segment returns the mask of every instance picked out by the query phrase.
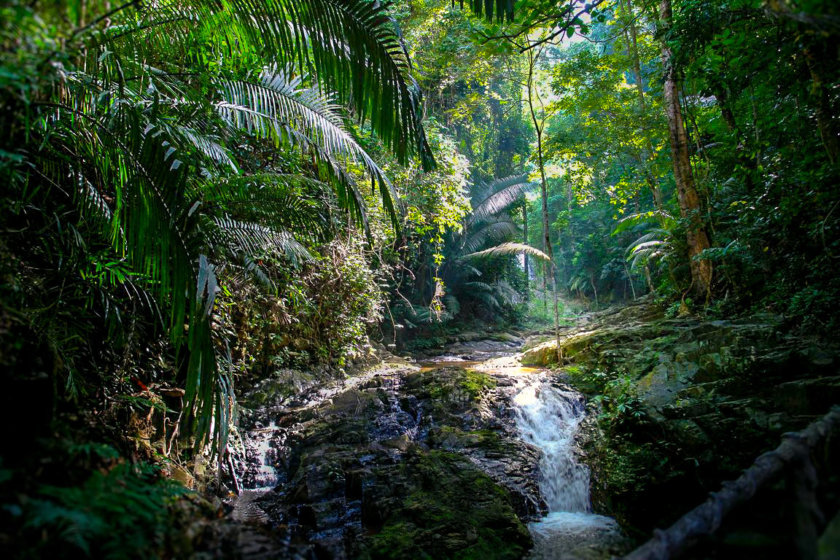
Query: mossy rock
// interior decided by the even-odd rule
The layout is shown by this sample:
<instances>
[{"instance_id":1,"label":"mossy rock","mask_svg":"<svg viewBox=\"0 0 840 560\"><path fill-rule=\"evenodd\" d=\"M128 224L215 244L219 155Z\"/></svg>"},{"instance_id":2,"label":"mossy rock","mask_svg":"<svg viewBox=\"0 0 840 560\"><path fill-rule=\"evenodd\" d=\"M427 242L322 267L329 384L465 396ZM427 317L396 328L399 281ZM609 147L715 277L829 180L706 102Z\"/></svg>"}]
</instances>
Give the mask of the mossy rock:
<instances>
[{"instance_id":1,"label":"mossy rock","mask_svg":"<svg viewBox=\"0 0 840 560\"><path fill-rule=\"evenodd\" d=\"M412 374L406 377L405 384L406 392L419 399L428 401L432 413L440 420L453 414L457 414L471 408L489 390L496 386L496 381L492 376L479 371L453 367Z\"/></svg>"},{"instance_id":2,"label":"mossy rock","mask_svg":"<svg viewBox=\"0 0 840 560\"><path fill-rule=\"evenodd\" d=\"M557 364L557 359L556 342L553 340L542 343L524 352L520 360L524 366L539 367L549 367Z\"/></svg>"},{"instance_id":3,"label":"mossy rock","mask_svg":"<svg viewBox=\"0 0 840 560\"><path fill-rule=\"evenodd\" d=\"M699 369L696 363L684 360L676 361L664 360L650 372L637 382L637 391L647 406L652 410L659 411L665 406L675 402L680 391L690 386Z\"/></svg>"},{"instance_id":4,"label":"mossy rock","mask_svg":"<svg viewBox=\"0 0 840 560\"><path fill-rule=\"evenodd\" d=\"M317 382L318 378L313 374L295 370L284 369L275 372L269 377L260 382L243 397L239 399L242 406L254 409L276 403L282 402L301 393L301 391Z\"/></svg>"},{"instance_id":5,"label":"mossy rock","mask_svg":"<svg viewBox=\"0 0 840 560\"><path fill-rule=\"evenodd\" d=\"M418 451L408 456L396 475L389 475L389 485L407 490L405 495L383 520L381 528L364 542L362 558L375 559L417 558L452 559L520 559L532 544L530 534L514 512L508 492L496 484L469 461L459 454L435 450L426 452Z\"/></svg>"},{"instance_id":6,"label":"mossy rock","mask_svg":"<svg viewBox=\"0 0 840 560\"><path fill-rule=\"evenodd\" d=\"M501 342L505 342L517 344L522 342L522 338L513 334L506 332L498 332L496 333L491 333L487 338L497 341Z\"/></svg>"},{"instance_id":7,"label":"mossy rock","mask_svg":"<svg viewBox=\"0 0 840 560\"><path fill-rule=\"evenodd\" d=\"M455 451L465 449L478 449L498 453L515 453L511 443L503 439L498 432L491 430L479 430L467 431L451 426L439 426L429 432L429 444L436 448Z\"/></svg>"}]
</instances>

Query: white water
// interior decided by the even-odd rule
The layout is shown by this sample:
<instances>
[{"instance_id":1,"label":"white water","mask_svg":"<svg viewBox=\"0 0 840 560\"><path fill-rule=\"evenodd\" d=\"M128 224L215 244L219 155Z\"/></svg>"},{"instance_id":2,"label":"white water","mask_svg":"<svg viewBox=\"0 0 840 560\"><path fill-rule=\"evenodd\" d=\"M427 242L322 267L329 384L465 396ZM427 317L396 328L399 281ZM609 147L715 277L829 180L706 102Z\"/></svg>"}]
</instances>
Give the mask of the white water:
<instances>
[{"instance_id":1,"label":"white water","mask_svg":"<svg viewBox=\"0 0 840 560\"><path fill-rule=\"evenodd\" d=\"M254 474L254 479L253 490L267 491L273 489L278 483L278 474L275 467L276 455L276 451L272 445L272 438L277 428L275 421L271 421L268 427L259 430L252 434L251 440L253 443L250 450L254 457L259 463L258 469Z\"/></svg>"},{"instance_id":2,"label":"white water","mask_svg":"<svg viewBox=\"0 0 840 560\"><path fill-rule=\"evenodd\" d=\"M528 379L514 398L517 426L524 440L537 447L541 452L540 465L540 489L549 509L548 515L539 521L528 524L536 545L530 558L552 560L575 560L609 558L611 546L621 539L617 524L613 519L591 513L589 489L589 468L577 462L575 454L575 436L585 416L585 408L581 395L552 386L542 374Z\"/></svg>"}]
</instances>

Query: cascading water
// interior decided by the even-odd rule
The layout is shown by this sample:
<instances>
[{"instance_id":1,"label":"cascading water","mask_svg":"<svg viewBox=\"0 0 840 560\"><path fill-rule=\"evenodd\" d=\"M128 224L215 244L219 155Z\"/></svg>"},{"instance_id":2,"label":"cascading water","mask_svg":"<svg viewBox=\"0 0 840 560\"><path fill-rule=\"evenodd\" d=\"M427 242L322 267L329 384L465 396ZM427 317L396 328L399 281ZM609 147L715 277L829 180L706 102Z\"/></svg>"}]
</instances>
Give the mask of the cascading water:
<instances>
[{"instance_id":1,"label":"cascading water","mask_svg":"<svg viewBox=\"0 0 840 560\"><path fill-rule=\"evenodd\" d=\"M589 469L577 462L574 453L575 436L585 415L585 408L581 394L554 387L543 374L528 379L513 399L518 429L523 439L540 450L540 489L549 509L548 516L529 525L535 544L531 559L575 560L609 558L611 547L621 540L620 530L613 519L591 513L589 490Z\"/></svg>"},{"instance_id":2,"label":"cascading water","mask_svg":"<svg viewBox=\"0 0 840 560\"><path fill-rule=\"evenodd\" d=\"M256 429L246 435L246 454L248 461L243 479L244 489L260 491L268 491L278 484L279 478L275 465L277 461L277 449L275 448L278 428L273 420L267 427Z\"/></svg>"}]
</instances>

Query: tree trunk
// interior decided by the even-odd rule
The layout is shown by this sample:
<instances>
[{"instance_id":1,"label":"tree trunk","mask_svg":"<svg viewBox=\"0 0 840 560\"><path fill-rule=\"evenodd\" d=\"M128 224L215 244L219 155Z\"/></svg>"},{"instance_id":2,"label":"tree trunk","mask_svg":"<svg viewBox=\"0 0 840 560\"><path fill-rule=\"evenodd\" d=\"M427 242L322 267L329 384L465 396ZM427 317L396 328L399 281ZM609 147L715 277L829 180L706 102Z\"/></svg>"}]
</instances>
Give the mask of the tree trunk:
<instances>
[{"instance_id":1,"label":"tree trunk","mask_svg":"<svg viewBox=\"0 0 840 560\"><path fill-rule=\"evenodd\" d=\"M559 318L559 311L553 253L550 236L547 200L547 184L544 165L542 136L544 129L544 122L541 124L538 118L534 104L534 74L539 54L529 50L528 100L529 108L537 138L538 167L540 172L541 198L543 234L543 241L545 248L545 252L549 259L546 273L550 273L553 301L554 328L557 350L558 363L562 358L560 351Z\"/></svg>"},{"instance_id":2,"label":"tree trunk","mask_svg":"<svg viewBox=\"0 0 840 560\"><path fill-rule=\"evenodd\" d=\"M711 245L702 221L700 199L696 188L689 155L687 134L681 110L677 72L672 62L672 51L663 40L662 47L662 62L665 75L664 90L665 109L669 130L669 134L677 193L681 216L688 221L687 236L688 254L694 293L699 297L709 298L713 271L709 260L698 260L694 258ZM660 0L660 16L663 25L669 26L672 19L671 0Z\"/></svg>"},{"instance_id":3,"label":"tree trunk","mask_svg":"<svg viewBox=\"0 0 840 560\"><path fill-rule=\"evenodd\" d=\"M646 112L646 105L640 59L638 52L637 30L633 8L630 0L624 0L624 6L629 20L626 40L627 42L628 55L632 62L632 69L638 97L640 118L643 118ZM646 147L638 157L638 161L643 171L644 175L652 194L655 206L659 211L663 211L663 202L661 190L658 181L650 169L649 160L654 151L648 135L643 133L642 135L645 139Z\"/></svg>"},{"instance_id":4,"label":"tree trunk","mask_svg":"<svg viewBox=\"0 0 840 560\"><path fill-rule=\"evenodd\" d=\"M631 289L632 296L634 301L637 297L633 281L632 276L625 262L624 265L624 271ZM625 292L626 294L626 289Z\"/></svg>"},{"instance_id":5,"label":"tree trunk","mask_svg":"<svg viewBox=\"0 0 840 560\"><path fill-rule=\"evenodd\" d=\"M523 218L523 242L526 246L529 244L528 225L528 210L527 199L523 204L522 210ZM530 286L528 253L523 254L525 279L525 294L526 300L530 298L529 286Z\"/></svg>"}]
</instances>

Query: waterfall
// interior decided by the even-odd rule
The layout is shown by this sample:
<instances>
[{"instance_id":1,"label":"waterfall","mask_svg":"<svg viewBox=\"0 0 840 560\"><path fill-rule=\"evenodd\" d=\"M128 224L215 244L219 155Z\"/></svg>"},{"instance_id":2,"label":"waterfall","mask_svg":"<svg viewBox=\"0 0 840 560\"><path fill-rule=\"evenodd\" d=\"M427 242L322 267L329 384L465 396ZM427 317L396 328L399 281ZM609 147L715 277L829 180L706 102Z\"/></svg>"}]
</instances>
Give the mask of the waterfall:
<instances>
[{"instance_id":1,"label":"waterfall","mask_svg":"<svg viewBox=\"0 0 840 560\"><path fill-rule=\"evenodd\" d=\"M574 450L576 435L586 412L582 395L555 387L541 374L522 382L520 389L513 399L517 427L523 440L540 449L540 490L549 510L547 517L528 525L536 544L531 559L570 560L585 558L610 558L610 547L622 539L617 525L613 518L592 514L589 491L590 475L588 467L577 462Z\"/></svg>"},{"instance_id":2,"label":"waterfall","mask_svg":"<svg viewBox=\"0 0 840 560\"><path fill-rule=\"evenodd\" d=\"M585 412L580 395L558 389L546 383L528 385L515 398L517 426L524 440L540 449L541 457L539 466L541 474L540 488L550 512L590 512L589 493L589 469L575 460L573 452L574 439Z\"/></svg>"},{"instance_id":3,"label":"waterfall","mask_svg":"<svg viewBox=\"0 0 840 560\"><path fill-rule=\"evenodd\" d=\"M279 481L278 473L275 467L277 460L276 440L278 435L278 428L275 422L271 421L267 427L254 430L247 435L246 442L246 472L243 478L243 484L246 489L262 490L266 491L275 487Z\"/></svg>"}]
</instances>

